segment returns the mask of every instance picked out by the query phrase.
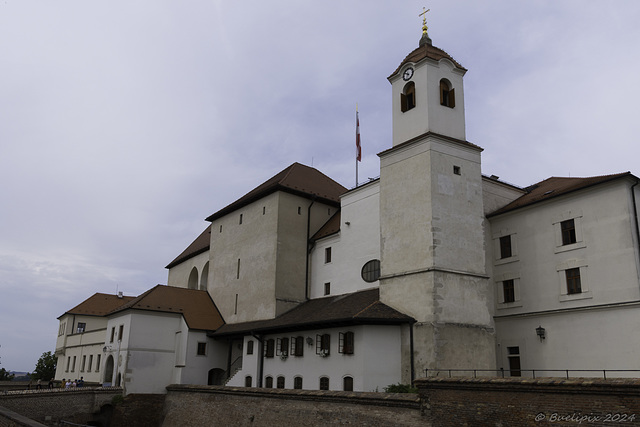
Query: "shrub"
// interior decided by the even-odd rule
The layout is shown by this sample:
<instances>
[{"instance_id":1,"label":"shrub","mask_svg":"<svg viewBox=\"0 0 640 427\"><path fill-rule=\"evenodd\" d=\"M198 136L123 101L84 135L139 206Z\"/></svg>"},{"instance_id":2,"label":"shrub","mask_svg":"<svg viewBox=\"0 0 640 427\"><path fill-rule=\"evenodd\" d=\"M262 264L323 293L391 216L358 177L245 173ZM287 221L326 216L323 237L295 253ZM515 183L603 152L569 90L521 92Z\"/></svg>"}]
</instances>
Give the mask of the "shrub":
<instances>
[{"instance_id":1,"label":"shrub","mask_svg":"<svg viewBox=\"0 0 640 427\"><path fill-rule=\"evenodd\" d=\"M413 387L409 384L403 384L397 383L399 384L393 384L388 386L383 389L387 393L418 393L418 389L415 387Z\"/></svg>"}]
</instances>

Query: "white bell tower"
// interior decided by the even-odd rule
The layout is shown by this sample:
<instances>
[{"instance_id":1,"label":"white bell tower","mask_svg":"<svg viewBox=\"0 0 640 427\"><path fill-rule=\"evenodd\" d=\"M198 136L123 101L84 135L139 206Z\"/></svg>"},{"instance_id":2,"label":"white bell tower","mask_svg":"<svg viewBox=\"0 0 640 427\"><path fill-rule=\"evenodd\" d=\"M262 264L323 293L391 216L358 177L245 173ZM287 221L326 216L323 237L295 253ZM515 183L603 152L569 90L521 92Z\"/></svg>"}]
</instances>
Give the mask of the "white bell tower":
<instances>
[{"instance_id":1,"label":"white bell tower","mask_svg":"<svg viewBox=\"0 0 640 427\"><path fill-rule=\"evenodd\" d=\"M423 20L423 33L418 49L411 52L388 79L392 86L393 112L393 147L427 132L432 132L464 141L466 139L465 130L464 99L463 77L467 70L444 51L434 46L427 33L426 20Z\"/></svg>"},{"instance_id":2,"label":"white bell tower","mask_svg":"<svg viewBox=\"0 0 640 427\"><path fill-rule=\"evenodd\" d=\"M381 262L380 297L382 302L412 317L417 321L412 327L412 353L406 349L403 353L403 372L407 372L408 355L413 354L412 365L416 375L424 375L424 369L493 369L495 365L495 337L492 313L492 289L486 274L481 166L481 148L465 140L463 76L467 71L444 51L432 45L423 19L423 34L418 48L409 54L389 78L392 86L393 108L393 146L380 154L380 202Z\"/></svg>"}]
</instances>

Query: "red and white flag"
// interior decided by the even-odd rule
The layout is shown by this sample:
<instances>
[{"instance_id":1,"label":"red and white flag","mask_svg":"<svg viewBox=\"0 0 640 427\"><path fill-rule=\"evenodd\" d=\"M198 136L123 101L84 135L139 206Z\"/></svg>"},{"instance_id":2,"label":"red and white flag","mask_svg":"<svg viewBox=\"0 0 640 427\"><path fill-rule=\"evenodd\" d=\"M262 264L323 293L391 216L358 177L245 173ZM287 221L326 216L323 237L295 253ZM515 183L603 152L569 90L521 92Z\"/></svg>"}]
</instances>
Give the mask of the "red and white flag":
<instances>
[{"instance_id":1,"label":"red and white flag","mask_svg":"<svg viewBox=\"0 0 640 427\"><path fill-rule=\"evenodd\" d=\"M356 111L356 159L357 161L361 161L361 144L360 137L359 122L358 111Z\"/></svg>"}]
</instances>

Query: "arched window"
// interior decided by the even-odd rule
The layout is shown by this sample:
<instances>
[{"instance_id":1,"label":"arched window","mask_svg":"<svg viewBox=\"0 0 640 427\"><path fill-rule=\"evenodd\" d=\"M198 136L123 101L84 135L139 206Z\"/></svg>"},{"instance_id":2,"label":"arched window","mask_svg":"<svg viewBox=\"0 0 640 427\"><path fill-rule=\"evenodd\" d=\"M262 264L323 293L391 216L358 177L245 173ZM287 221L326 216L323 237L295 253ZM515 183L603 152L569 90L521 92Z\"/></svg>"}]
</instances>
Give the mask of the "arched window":
<instances>
[{"instance_id":1,"label":"arched window","mask_svg":"<svg viewBox=\"0 0 640 427\"><path fill-rule=\"evenodd\" d=\"M245 379L245 387L252 387L252 377L250 376L246 376Z\"/></svg>"},{"instance_id":2,"label":"arched window","mask_svg":"<svg viewBox=\"0 0 640 427\"><path fill-rule=\"evenodd\" d=\"M107 358L106 363L104 377L104 383L108 383L109 385L111 384L113 380L114 360L113 356L109 355Z\"/></svg>"},{"instance_id":3,"label":"arched window","mask_svg":"<svg viewBox=\"0 0 640 427\"><path fill-rule=\"evenodd\" d=\"M209 262L207 262L203 268L202 273L200 280L200 285L199 289L202 290L207 290L208 279L209 267Z\"/></svg>"},{"instance_id":4,"label":"arched window","mask_svg":"<svg viewBox=\"0 0 640 427\"><path fill-rule=\"evenodd\" d=\"M380 261L376 259L366 262L361 271L361 276L364 281L369 283L374 282L378 280L380 276Z\"/></svg>"},{"instance_id":5,"label":"arched window","mask_svg":"<svg viewBox=\"0 0 640 427\"><path fill-rule=\"evenodd\" d=\"M329 390L329 377L323 376L324 377L320 377L320 381L319 386L320 390Z\"/></svg>"},{"instance_id":6,"label":"arched window","mask_svg":"<svg viewBox=\"0 0 640 427\"><path fill-rule=\"evenodd\" d=\"M405 112L414 108L416 104L415 85L414 82L408 82L404 87L401 96L401 112Z\"/></svg>"},{"instance_id":7,"label":"arched window","mask_svg":"<svg viewBox=\"0 0 640 427\"><path fill-rule=\"evenodd\" d=\"M298 376L296 377L294 377L294 389L302 389L302 377Z\"/></svg>"},{"instance_id":8,"label":"arched window","mask_svg":"<svg viewBox=\"0 0 640 427\"><path fill-rule=\"evenodd\" d=\"M190 274L188 282L188 289L197 289L198 281L198 272L196 267L193 267Z\"/></svg>"},{"instance_id":9,"label":"arched window","mask_svg":"<svg viewBox=\"0 0 640 427\"><path fill-rule=\"evenodd\" d=\"M273 388L273 377L271 376L267 376L265 379L265 388Z\"/></svg>"},{"instance_id":10,"label":"arched window","mask_svg":"<svg viewBox=\"0 0 640 427\"><path fill-rule=\"evenodd\" d=\"M440 104L447 107L454 108L455 106L455 91L452 87L451 83L446 79L442 79L440 82Z\"/></svg>"},{"instance_id":11,"label":"arched window","mask_svg":"<svg viewBox=\"0 0 640 427\"><path fill-rule=\"evenodd\" d=\"M285 377L283 376L278 376L277 379L277 388L282 389L286 388L285 387Z\"/></svg>"},{"instance_id":12,"label":"arched window","mask_svg":"<svg viewBox=\"0 0 640 427\"><path fill-rule=\"evenodd\" d=\"M345 376L343 379L343 390L346 391L353 391L353 377L349 376Z\"/></svg>"}]
</instances>

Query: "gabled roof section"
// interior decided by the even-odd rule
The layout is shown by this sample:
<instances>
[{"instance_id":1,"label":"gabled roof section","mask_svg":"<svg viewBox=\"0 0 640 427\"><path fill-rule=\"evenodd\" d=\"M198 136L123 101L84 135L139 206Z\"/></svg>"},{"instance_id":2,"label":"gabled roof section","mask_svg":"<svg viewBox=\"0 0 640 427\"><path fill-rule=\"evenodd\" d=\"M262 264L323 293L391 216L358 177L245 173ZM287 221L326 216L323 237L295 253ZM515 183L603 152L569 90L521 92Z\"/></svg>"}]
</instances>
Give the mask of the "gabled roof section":
<instances>
[{"instance_id":1,"label":"gabled roof section","mask_svg":"<svg viewBox=\"0 0 640 427\"><path fill-rule=\"evenodd\" d=\"M623 173L591 177L551 177L536 184L530 186L526 188L527 193L503 207L487 215L487 217L491 217L540 202L556 197L589 187L625 177L634 177L629 171Z\"/></svg>"},{"instance_id":2,"label":"gabled roof section","mask_svg":"<svg viewBox=\"0 0 640 427\"><path fill-rule=\"evenodd\" d=\"M416 320L380 302L379 297L379 288L374 288L349 294L313 299L306 302L274 319L233 324L225 324L212 335L216 337L254 333L276 333L281 332L313 329L323 327L330 327L363 324L395 324L412 323Z\"/></svg>"},{"instance_id":3,"label":"gabled roof section","mask_svg":"<svg viewBox=\"0 0 640 427\"><path fill-rule=\"evenodd\" d=\"M101 293L96 293L75 307L58 317L58 319L66 314L96 316L105 316L115 309L135 299L135 297L131 297L114 295Z\"/></svg>"},{"instance_id":4,"label":"gabled roof section","mask_svg":"<svg viewBox=\"0 0 640 427\"><path fill-rule=\"evenodd\" d=\"M339 196L348 190L347 189L327 176L315 169L298 163L294 163L285 169L246 194L242 197L234 202L208 217L206 221L212 221L277 191L283 191L311 199L316 199L324 203L335 206L339 206L340 201Z\"/></svg>"},{"instance_id":5,"label":"gabled roof section","mask_svg":"<svg viewBox=\"0 0 640 427\"><path fill-rule=\"evenodd\" d=\"M189 328L189 329L214 331L224 324L224 320L218 310L207 291L181 288L170 286L158 285L113 311L110 314L121 312L127 309L182 314Z\"/></svg>"},{"instance_id":6,"label":"gabled roof section","mask_svg":"<svg viewBox=\"0 0 640 427\"><path fill-rule=\"evenodd\" d=\"M341 212L339 209L309 240L314 241L337 233L340 231L341 217Z\"/></svg>"},{"instance_id":7,"label":"gabled roof section","mask_svg":"<svg viewBox=\"0 0 640 427\"><path fill-rule=\"evenodd\" d=\"M439 61L442 59L448 59L459 69L464 72L468 71L466 69L445 51L430 44L425 43L420 46L409 54L401 63L397 68L388 78L389 79L395 76L406 63L417 63L427 58L432 60Z\"/></svg>"},{"instance_id":8,"label":"gabled roof section","mask_svg":"<svg viewBox=\"0 0 640 427\"><path fill-rule=\"evenodd\" d=\"M165 268L169 269L201 253L208 251L210 247L211 224L183 251L183 252L165 267Z\"/></svg>"}]
</instances>

